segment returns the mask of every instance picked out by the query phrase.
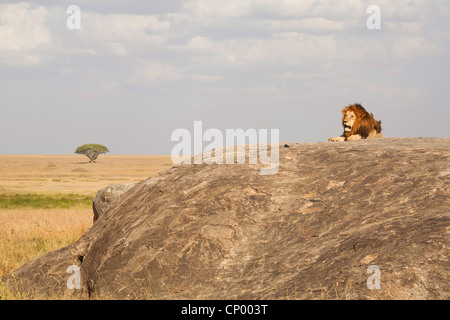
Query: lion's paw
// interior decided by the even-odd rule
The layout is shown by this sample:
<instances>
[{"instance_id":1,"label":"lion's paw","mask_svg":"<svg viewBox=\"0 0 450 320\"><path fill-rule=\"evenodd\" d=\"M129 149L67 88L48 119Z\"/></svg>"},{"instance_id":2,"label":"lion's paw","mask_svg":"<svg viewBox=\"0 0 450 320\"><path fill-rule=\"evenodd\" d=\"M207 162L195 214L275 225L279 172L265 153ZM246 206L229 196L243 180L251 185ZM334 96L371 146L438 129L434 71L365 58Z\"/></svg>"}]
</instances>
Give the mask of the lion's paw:
<instances>
[{"instance_id":1,"label":"lion's paw","mask_svg":"<svg viewBox=\"0 0 450 320\"><path fill-rule=\"evenodd\" d=\"M337 141L345 141L345 138L343 137L331 137L333 138L329 138L328 141L334 141L332 142Z\"/></svg>"},{"instance_id":2,"label":"lion's paw","mask_svg":"<svg viewBox=\"0 0 450 320\"><path fill-rule=\"evenodd\" d=\"M358 134L356 135L352 135L348 137L347 136L347 141L351 141L360 140L363 138Z\"/></svg>"}]
</instances>

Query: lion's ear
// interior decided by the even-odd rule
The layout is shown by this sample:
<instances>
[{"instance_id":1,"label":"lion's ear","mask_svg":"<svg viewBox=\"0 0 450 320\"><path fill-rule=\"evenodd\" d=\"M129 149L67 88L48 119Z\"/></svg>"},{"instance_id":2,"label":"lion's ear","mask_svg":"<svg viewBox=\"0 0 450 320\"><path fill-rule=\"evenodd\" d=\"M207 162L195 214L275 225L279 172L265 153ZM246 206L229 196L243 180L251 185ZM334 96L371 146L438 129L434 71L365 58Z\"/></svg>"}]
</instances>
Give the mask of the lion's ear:
<instances>
[{"instance_id":1,"label":"lion's ear","mask_svg":"<svg viewBox=\"0 0 450 320\"><path fill-rule=\"evenodd\" d=\"M367 113L363 113L361 116L361 118L365 118L367 115Z\"/></svg>"}]
</instances>

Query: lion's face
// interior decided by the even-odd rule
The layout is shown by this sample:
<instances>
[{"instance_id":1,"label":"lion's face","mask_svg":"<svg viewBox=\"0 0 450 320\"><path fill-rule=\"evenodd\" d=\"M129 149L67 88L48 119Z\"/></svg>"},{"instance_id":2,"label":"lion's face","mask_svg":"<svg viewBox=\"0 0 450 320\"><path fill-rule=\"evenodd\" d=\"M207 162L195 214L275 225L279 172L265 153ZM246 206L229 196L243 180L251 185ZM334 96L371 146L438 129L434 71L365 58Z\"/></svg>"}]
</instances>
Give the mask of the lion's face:
<instances>
[{"instance_id":1,"label":"lion's face","mask_svg":"<svg viewBox=\"0 0 450 320\"><path fill-rule=\"evenodd\" d=\"M342 119L342 123L344 127L344 131L347 132L351 132L357 118L355 113L353 110L349 110L345 112Z\"/></svg>"},{"instance_id":2,"label":"lion's face","mask_svg":"<svg viewBox=\"0 0 450 320\"><path fill-rule=\"evenodd\" d=\"M360 104L355 104L345 107L342 111L342 124L344 128L344 132L341 137L331 138L330 137L329 141L349 141L357 139L363 139L375 137L382 137L381 130L381 121L376 121L374 118L372 113L368 113Z\"/></svg>"}]
</instances>

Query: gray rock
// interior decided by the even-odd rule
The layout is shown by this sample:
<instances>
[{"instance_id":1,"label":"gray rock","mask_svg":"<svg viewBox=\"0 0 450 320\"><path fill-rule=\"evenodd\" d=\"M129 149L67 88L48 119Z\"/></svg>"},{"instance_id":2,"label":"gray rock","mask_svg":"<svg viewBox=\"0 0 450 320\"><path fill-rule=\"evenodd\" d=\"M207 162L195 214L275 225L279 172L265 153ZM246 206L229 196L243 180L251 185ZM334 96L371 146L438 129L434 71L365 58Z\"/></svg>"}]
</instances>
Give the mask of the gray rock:
<instances>
[{"instance_id":1,"label":"gray rock","mask_svg":"<svg viewBox=\"0 0 450 320\"><path fill-rule=\"evenodd\" d=\"M94 216L93 221L96 222L99 218L101 216L106 212L108 208L112 206L115 202L119 200L121 196L135 185L135 183L125 183L121 184L109 186L99 191L93 200L93 208Z\"/></svg>"},{"instance_id":2,"label":"gray rock","mask_svg":"<svg viewBox=\"0 0 450 320\"><path fill-rule=\"evenodd\" d=\"M260 165L181 165L158 174L132 188L121 198L75 243L24 265L4 279L11 288L32 295L74 295L79 298L166 299L450 299L449 249L450 139L428 138L385 138L337 143L289 143L289 149L280 143L279 172L274 175L260 175ZM67 267L73 263L81 268L82 285L80 290L67 290ZM369 290L366 282L371 275L366 270L373 265L378 266L381 274L380 289Z\"/></svg>"}]
</instances>

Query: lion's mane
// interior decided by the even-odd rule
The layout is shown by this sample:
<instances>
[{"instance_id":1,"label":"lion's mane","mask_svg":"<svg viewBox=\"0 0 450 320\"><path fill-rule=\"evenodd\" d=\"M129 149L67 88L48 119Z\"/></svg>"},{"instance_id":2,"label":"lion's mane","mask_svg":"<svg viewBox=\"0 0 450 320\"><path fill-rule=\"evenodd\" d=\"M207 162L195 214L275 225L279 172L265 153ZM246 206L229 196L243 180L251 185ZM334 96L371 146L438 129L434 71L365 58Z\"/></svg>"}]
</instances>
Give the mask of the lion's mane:
<instances>
[{"instance_id":1,"label":"lion's mane","mask_svg":"<svg viewBox=\"0 0 450 320\"><path fill-rule=\"evenodd\" d=\"M375 130L377 134L381 133L382 128L381 127L381 121L376 121L372 113L368 113L362 105L358 104L354 104L348 106L342 110L343 115L342 122L344 122L344 117L347 112L351 110L355 113L356 119L353 125L352 130L348 132L344 130L344 134L343 135L346 139L350 136L360 134L361 138L366 139L369 135L369 134Z\"/></svg>"}]
</instances>

